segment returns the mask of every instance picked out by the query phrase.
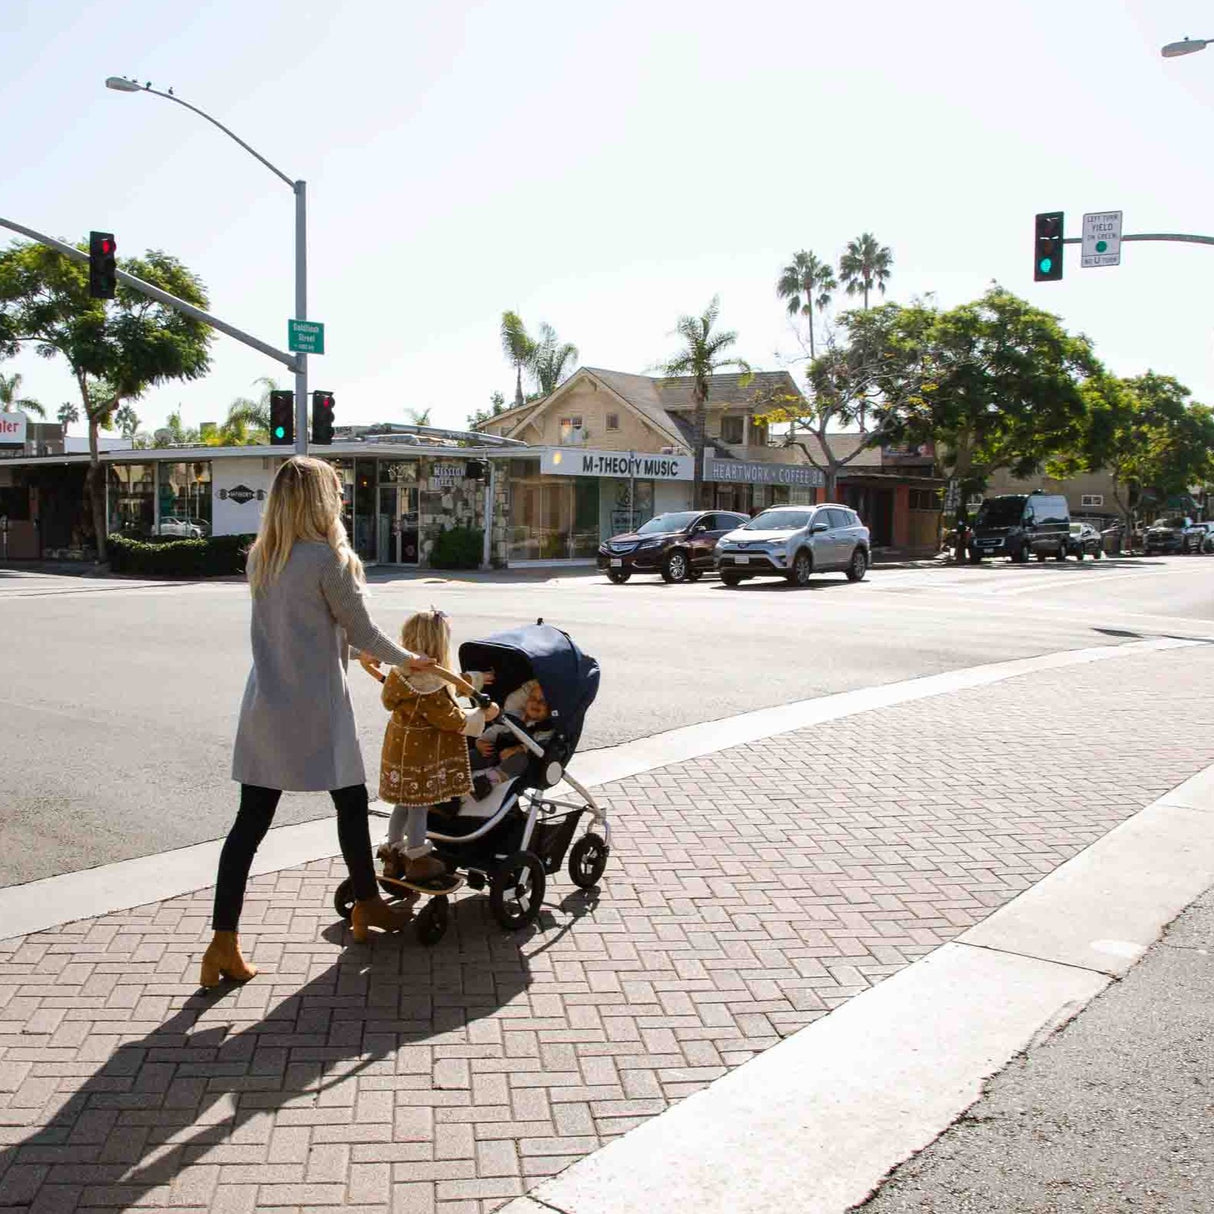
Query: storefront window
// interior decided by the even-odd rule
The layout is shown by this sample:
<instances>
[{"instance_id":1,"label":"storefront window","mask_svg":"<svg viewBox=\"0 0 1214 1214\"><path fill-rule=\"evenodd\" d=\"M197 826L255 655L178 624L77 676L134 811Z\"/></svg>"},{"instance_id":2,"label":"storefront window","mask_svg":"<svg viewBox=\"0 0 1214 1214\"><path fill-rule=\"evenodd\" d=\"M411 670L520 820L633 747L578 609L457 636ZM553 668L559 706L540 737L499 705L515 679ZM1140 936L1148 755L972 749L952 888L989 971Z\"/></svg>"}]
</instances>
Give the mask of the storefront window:
<instances>
[{"instance_id":1,"label":"storefront window","mask_svg":"<svg viewBox=\"0 0 1214 1214\"><path fill-rule=\"evenodd\" d=\"M366 562L377 560L376 539L377 514L376 507L376 471L374 459L349 459L335 458L327 461L338 471L343 487L343 524L351 543L359 557Z\"/></svg>"},{"instance_id":2,"label":"storefront window","mask_svg":"<svg viewBox=\"0 0 1214 1214\"><path fill-rule=\"evenodd\" d=\"M107 469L108 497L108 531L136 538L146 538L154 533L154 467L150 464L108 464Z\"/></svg>"},{"instance_id":3,"label":"storefront window","mask_svg":"<svg viewBox=\"0 0 1214 1214\"><path fill-rule=\"evenodd\" d=\"M212 518L211 465L209 461L196 461L187 463L162 463L159 468L160 535L209 537L212 531Z\"/></svg>"},{"instance_id":4,"label":"storefront window","mask_svg":"<svg viewBox=\"0 0 1214 1214\"><path fill-rule=\"evenodd\" d=\"M654 481L648 480L605 479L600 481L600 538L604 539L634 530L654 516ZM634 494L634 501L629 505L630 493Z\"/></svg>"},{"instance_id":5,"label":"storefront window","mask_svg":"<svg viewBox=\"0 0 1214 1214\"><path fill-rule=\"evenodd\" d=\"M600 535L599 479L540 476L539 460L511 460L510 465L509 498L509 560L514 561L592 558L596 553Z\"/></svg>"}]
</instances>

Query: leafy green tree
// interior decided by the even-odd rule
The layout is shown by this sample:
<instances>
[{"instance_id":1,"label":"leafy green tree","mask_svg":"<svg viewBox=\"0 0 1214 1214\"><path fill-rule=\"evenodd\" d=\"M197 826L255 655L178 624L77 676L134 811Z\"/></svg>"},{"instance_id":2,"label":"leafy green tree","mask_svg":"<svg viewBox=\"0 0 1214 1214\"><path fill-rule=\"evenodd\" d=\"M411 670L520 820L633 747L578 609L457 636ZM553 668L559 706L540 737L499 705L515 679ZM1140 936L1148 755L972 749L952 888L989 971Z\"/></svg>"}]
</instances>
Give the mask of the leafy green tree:
<instances>
[{"instance_id":1,"label":"leafy green tree","mask_svg":"<svg viewBox=\"0 0 1214 1214\"><path fill-rule=\"evenodd\" d=\"M20 397L19 393L23 377L19 372L6 376L0 373L0 411L20 411L43 418L47 417L45 409L38 401L31 398Z\"/></svg>"},{"instance_id":2,"label":"leafy green tree","mask_svg":"<svg viewBox=\"0 0 1214 1214\"><path fill-rule=\"evenodd\" d=\"M883 427L886 437L897 441L934 442L940 473L958 482L958 560L962 556L960 535L968 521L966 499L995 469L1008 469L1017 478L1033 474L1047 461L1080 445L1088 426L1091 393L1106 375L1087 337L1067 333L1056 316L1038 309L996 284L979 299L942 313L922 306L892 311L893 323L868 335L871 353L882 363Z\"/></svg>"},{"instance_id":3,"label":"leafy green tree","mask_svg":"<svg viewBox=\"0 0 1214 1214\"><path fill-rule=\"evenodd\" d=\"M79 410L75 403L69 401L62 404L57 412L57 418L63 428L64 437L66 437L68 426L79 421L80 417Z\"/></svg>"},{"instance_id":4,"label":"leafy green tree","mask_svg":"<svg viewBox=\"0 0 1214 1214\"><path fill-rule=\"evenodd\" d=\"M535 354L536 344L529 335L521 318L514 311L507 311L502 314L500 332L502 347L507 359L516 370L516 379L515 408L525 403L522 386L522 371L529 367Z\"/></svg>"},{"instance_id":5,"label":"leafy green tree","mask_svg":"<svg viewBox=\"0 0 1214 1214\"><path fill-rule=\"evenodd\" d=\"M719 315L719 298L715 296L701 315L695 316L684 315L678 319L675 332L683 339L684 347L659 365L661 373L668 377L692 377L694 467L692 501L695 508L701 504L704 463L706 405L709 398L711 376L723 368L735 367L743 374L743 383L749 382L752 372L746 360L725 353L738 341L735 331L713 331Z\"/></svg>"},{"instance_id":6,"label":"leafy green tree","mask_svg":"<svg viewBox=\"0 0 1214 1214\"><path fill-rule=\"evenodd\" d=\"M414 408L405 408L405 414L409 424L421 427L427 427L432 425L431 416L432 411L430 407L421 410Z\"/></svg>"},{"instance_id":7,"label":"leafy green tree","mask_svg":"<svg viewBox=\"0 0 1214 1214\"><path fill-rule=\"evenodd\" d=\"M820 312L828 306L838 285L832 267L818 258L816 254L802 250L794 254L792 261L783 268L777 283L777 296L787 301L788 314L793 317L803 316L807 324L809 354L811 361L816 357L814 318L815 309Z\"/></svg>"},{"instance_id":8,"label":"leafy green tree","mask_svg":"<svg viewBox=\"0 0 1214 1214\"><path fill-rule=\"evenodd\" d=\"M539 338L535 343L529 366L532 375L542 396L550 395L572 372L579 356L578 348L573 344L560 342L554 328L546 322L539 326Z\"/></svg>"},{"instance_id":9,"label":"leafy green tree","mask_svg":"<svg viewBox=\"0 0 1214 1214\"><path fill-rule=\"evenodd\" d=\"M133 438L139 429L141 422L134 409L130 404L126 402L114 412L114 421L117 425L122 436L128 438Z\"/></svg>"},{"instance_id":10,"label":"leafy green tree","mask_svg":"<svg viewBox=\"0 0 1214 1214\"><path fill-rule=\"evenodd\" d=\"M1113 482L1114 498L1123 516L1127 538L1132 532L1133 517L1147 500L1163 501L1209 481L1214 474L1214 414L1208 406L1190 401L1191 391L1172 377L1150 371L1138 377L1119 379L1106 376L1084 385L1090 411L1080 445L1050 461L1048 471L1061 478L1083 471L1107 471Z\"/></svg>"},{"instance_id":11,"label":"leafy green tree","mask_svg":"<svg viewBox=\"0 0 1214 1214\"><path fill-rule=\"evenodd\" d=\"M468 416L466 420L467 428L471 431L475 431L486 421L506 411L505 397L502 393L496 391L491 394L489 409L476 410Z\"/></svg>"},{"instance_id":12,"label":"leafy green tree","mask_svg":"<svg viewBox=\"0 0 1214 1214\"><path fill-rule=\"evenodd\" d=\"M45 357L63 356L78 385L88 429L91 461L86 476L86 492L90 498L99 559L107 559L103 469L99 459L98 430L108 427L121 404L138 399L148 388L175 379L197 379L208 371L211 333L208 327L119 283L114 302L89 298L87 265L69 259L44 245L18 242L0 254L0 357L8 356L27 343ZM123 260L120 268L202 309L209 303L202 282L174 257L152 250L145 257Z\"/></svg>"},{"instance_id":13,"label":"leafy green tree","mask_svg":"<svg viewBox=\"0 0 1214 1214\"><path fill-rule=\"evenodd\" d=\"M888 246L881 246L871 233L865 233L849 242L840 260L840 279L849 295L861 294L863 298L863 308L868 309L870 293L875 286L884 296L886 284L892 273L893 256Z\"/></svg>"}]
</instances>

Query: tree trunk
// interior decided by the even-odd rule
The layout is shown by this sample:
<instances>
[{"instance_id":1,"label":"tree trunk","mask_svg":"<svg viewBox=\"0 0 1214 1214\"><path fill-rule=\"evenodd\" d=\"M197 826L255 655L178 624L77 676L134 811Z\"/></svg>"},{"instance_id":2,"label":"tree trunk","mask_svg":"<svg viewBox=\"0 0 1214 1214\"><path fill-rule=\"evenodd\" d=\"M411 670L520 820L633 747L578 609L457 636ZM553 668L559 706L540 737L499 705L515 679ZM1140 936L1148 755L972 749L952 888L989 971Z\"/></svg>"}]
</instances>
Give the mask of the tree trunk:
<instances>
[{"instance_id":1,"label":"tree trunk","mask_svg":"<svg viewBox=\"0 0 1214 1214\"><path fill-rule=\"evenodd\" d=\"M85 490L91 502L92 513L98 562L105 562L108 556L107 545L107 521L105 515L105 493L104 470L99 461L98 421L90 415L88 425L90 462L86 475Z\"/></svg>"},{"instance_id":2,"label":"tree trunk","mask_svg":"<svg viewBox=\"0 0 1214 1214\"><path fill-rule=\"evenodd\" d=\"M704 461L706 410L706 395L702 395L698 385L694 393L693 436L693 484L691 509L701 509Z\"/></svg>"},{"instance_id":3,"label":"tree trunk","mask_svg":"<svg viewBox=\"0 0 1214 1214\"><path fill-rule=\"evenodd\" d=\"M825 493L825 501L830 502L837 501L838 468L835 464L831 463L824 473L825 483L824 489Z\"/></svg>"},{"instance_id":4,"label":"tree trunk","mask_svg":"<svg viewBox=\"0 0 1214 1214\"><path fill-rule=\"evenodd\" d=\"M808 329L811 365L814 360L815 356L814 327L813 318L813 305L811 301L808 310Z\"/></svg>"}]
</instances>

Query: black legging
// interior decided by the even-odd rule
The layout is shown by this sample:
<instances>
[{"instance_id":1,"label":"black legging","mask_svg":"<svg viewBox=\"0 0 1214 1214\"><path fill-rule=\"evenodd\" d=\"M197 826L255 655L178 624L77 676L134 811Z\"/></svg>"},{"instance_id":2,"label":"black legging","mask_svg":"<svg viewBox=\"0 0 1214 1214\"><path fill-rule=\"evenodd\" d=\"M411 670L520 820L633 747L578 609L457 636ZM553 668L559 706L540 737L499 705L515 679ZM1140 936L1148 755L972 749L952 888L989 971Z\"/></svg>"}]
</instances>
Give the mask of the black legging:
<instances>
[{"instance_id":1,"label":"black legging","mask_svg":"<svg viewBox=\"0 0 1214 1214\"><path fill-rule=\"evenodd\" d=\"M242 783L238 814L224 844L219 861L212 926L215 931L235 931L238 925L253 857L271 824L282 791ZM357 899L368 899L377 896L377 884L371 850L368 810L369 798L364 783L330 791L337 813L338 838Z\"/></svg>"}]
</instances>

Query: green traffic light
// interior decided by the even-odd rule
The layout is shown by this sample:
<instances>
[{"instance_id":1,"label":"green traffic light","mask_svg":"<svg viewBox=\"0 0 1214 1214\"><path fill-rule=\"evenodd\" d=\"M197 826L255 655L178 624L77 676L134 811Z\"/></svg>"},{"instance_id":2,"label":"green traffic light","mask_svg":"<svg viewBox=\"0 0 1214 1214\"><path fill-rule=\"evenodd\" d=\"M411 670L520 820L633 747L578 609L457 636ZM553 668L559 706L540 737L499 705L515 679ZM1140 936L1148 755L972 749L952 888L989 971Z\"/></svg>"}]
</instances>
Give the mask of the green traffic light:
<instances>
[{"instance_id":1,"label":"green traffic light","mask_svg":"<svg viewBox=\"0 0 1214 1214\"><path fill-rule=\"evenodd\" d=\"M281 426L275 427L275 438L283 438L285 435L285 427Z\"/></svg>"},{"instance_id":2,"label":"green traffic light","mask_svg":"<svg viewBox=\"0 0 1214 1214\"><path fill-rule=\"evenodd\" d=\"M1048 257L1040 259L1039 266L1040 272L1044 274L1050 273L1052 268L1052 259Z\"/></svg>"}]
</instances>

